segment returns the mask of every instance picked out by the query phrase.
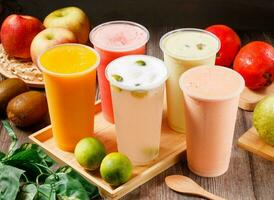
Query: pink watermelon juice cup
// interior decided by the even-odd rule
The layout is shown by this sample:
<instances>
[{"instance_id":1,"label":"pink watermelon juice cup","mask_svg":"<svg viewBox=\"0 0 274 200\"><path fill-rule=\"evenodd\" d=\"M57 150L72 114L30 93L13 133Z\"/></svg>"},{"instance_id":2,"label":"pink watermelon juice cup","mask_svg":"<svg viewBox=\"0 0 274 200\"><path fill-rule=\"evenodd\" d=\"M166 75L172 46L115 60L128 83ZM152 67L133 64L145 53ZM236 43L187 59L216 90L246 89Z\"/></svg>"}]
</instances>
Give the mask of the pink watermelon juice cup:
<instances>
[{"instance_id":1,"label":"pink watermelon juice cup","mask_svg":"<svg viewBox=\"0 0 274 200\"><path fill-rule=\"evenodd\" d=\"M147 29L143 26L139 24L133 22L127 21L112 21L99 25L92 30L90 34L90 40L94 47L100 55L101 59L100 65L97 69L98 77L101 99L102 107L102 111L105 119L110 122L114 124L114 119L112 103L111 99L110 86L105 76L105 69L108 64L115 59L126 55L141 54L145 54L146 49L146 45L149 39L149 33Z\"/></svg>"}]
</instances>

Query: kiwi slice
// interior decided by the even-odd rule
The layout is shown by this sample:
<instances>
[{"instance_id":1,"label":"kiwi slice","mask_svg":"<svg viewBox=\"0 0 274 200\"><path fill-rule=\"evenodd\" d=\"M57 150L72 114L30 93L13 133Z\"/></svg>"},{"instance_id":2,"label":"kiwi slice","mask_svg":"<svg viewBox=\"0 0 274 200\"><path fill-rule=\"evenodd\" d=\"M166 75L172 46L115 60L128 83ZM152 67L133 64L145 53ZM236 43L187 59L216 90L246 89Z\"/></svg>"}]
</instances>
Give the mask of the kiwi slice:
<instances>
[{"instance_id":1,"label":"kiwi slice","mask_svg":"<svg viewBox=\"0 0 274 200\"><path fill-rule=\"evenodd\" d=\"M153 157L157 155L159 151L159 149L155 147L149 147L144 149L143 148L143 153L148 157Z\"/></svg>"},{"instance_id":2,"label":"kiwi slice","mask_svg":"<svg viewBox=\"0 0 274 200\"><path fill-rule=\"evenodd\" d=\"M148 93L147 91L131 91L131 95L137 98L141 98L145 97Z\"/></svg>"},{"instance_id":3,"label":"kiwi slice","mask_svg":"<svg viewBox=\"0 0 274 200\"><path fill-rule=\"evenodd\" d=\"M116 91L117 92L121 92L122 90L122 89L116 86L112 85L111 86L112 90Z\"/></svg>"},{"instance_id":4,"label":"kiwi slice","mask_svg":"<svg viewBox=\"0 0 274 200\"><path fill-rule=\"evenodd\" d=\"M146 66L146 65L145 61L141 60L137 60L135 63L140 66Z\"/></svg>"},{"instance_id":5,"label":"kiwi slice","mask_svg":"<svg viewBox=\"0 0 274 200\"><path fill-rule=\"evenodd\" d=\"M123 77L117 74L113 74L112 77L114 79L118 82L122 82L123 81Z\"/></svg>"}]
</instances>

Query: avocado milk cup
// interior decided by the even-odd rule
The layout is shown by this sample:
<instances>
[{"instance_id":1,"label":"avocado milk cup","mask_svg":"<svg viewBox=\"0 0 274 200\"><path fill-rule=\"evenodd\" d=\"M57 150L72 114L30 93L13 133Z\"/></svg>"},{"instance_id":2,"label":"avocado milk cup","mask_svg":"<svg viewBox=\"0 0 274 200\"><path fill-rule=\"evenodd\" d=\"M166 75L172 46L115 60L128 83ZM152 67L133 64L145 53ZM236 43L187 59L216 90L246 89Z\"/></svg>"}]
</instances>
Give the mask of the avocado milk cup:
<instances>
[{"instance_id":1,"label":"avocado milk cup","mask_svg":"<svg viewBox=\"0 0 274 200\"><path fill-rule=\"evenodd\" d=\"M129 56L124 56L113 61L106 67L106 76L111 85L111 93L114 111L118 151L128 156L134 165L144 165L149 163L157 157L159 152L163 106L165 82L168 76L168 71L162 60L151 56L139 55L133 55Z\"/></svg>"},{"instance_id":2,"label":"avocado milk cup","mask_svg":"<svg viewBox=\"0 0 274 200\"><path fill-rule=\"evenodd\" d=\"M180 75L189 69L196 66L203 65L214 65L215 63L216 54L219 50L220 46L220 42L218 38L210 32L203 30L199 29L187 28L179 29L167 33L161 38L160 43L160 47L164 55L164 61L170 72L170 75L167 81L166 87L167 103L167 116L169 127L176 131L181 133L185 132L184 115L184 107L182 103L183 101L183 95L180 89L179 84L179 79Z\"/></svg>"}]
</instances>

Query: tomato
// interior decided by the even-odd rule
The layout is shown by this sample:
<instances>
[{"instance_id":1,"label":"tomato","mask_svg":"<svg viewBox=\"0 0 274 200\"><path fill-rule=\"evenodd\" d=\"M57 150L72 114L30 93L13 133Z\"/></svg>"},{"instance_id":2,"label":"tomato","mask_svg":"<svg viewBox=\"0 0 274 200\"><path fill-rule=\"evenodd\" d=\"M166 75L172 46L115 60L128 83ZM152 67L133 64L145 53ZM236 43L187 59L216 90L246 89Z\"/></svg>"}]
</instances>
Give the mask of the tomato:
<instances>
[{"instance_id":1,"label":"tomato","mask_svg":"<svg viewBox=\"0 0 274 200\"><path fill-rule=\"evenodd\" d=\"M213 25L207 28L206 29L206 30L216 35L219 39L221 43L221 47L217 55L216 60L216 65L219 65L229 67L232 65L233 61L241 46L241 41L239 37L235 31L231 28L225 25Z\"/></svg>"},{"instance_id":2,"label":"tomato","mask_svg":"<svg viewBox=\"0 0 274 200\"><path fill-rule=\"evenodd\" d=\"M271 84L274 80L274 50L273 46L265 42L259 41L253 41L241 48L235 59L233 68L241 74L245 80L245 83L247 87L254 90L262 88L267 86Z\"/></svg>"}]
</instances>

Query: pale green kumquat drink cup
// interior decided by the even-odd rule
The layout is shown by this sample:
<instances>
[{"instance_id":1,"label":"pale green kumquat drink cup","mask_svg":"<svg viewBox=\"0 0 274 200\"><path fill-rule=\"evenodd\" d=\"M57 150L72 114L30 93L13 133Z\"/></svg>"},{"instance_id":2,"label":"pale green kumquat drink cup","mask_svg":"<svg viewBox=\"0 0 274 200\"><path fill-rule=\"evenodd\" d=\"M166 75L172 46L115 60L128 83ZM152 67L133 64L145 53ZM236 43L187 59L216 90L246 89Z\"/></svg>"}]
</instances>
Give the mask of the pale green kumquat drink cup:
<instances>
[{"instance_id":1,"label":"pale green kumquat drink cup","mask_svg":"<svg viewBox=\"0 0 274 200\"><path fill-rule=\"evenodd\" d=\"M167 81L166 87L167 91L167 113L168 123L170 127L174 130L178 132L185 132L184 115L184 107L182 103L183 99L183 95L180 89L179 84L179 79L180 75L189 69L196 66L203 65L214 65L215 63L216 54L219 50L220 46L220 41L216 36L209 32L199 29L185 28L172 31L167 33L161 38L160 43L160 47L163 52L164 56L164 61L169 70L170 75Z\"/></svg>"},{"instance_id":2,"label":"pale green kumquat drink cup","mask_svg":"<svg viewBox=\"0 0 274 200\"><path fill-rule=\"evenodd\" d=\"M115 123L116 130L118 151L128 156L134 165L144 165L156 158L159 152L163 106L165 82L168 76L167 68L161 60L154 57L142 55L133 55L119 58L111 62L106 69L106 76L111 85L111 93L114 111Z\"/></svg>"}]
</instances>

